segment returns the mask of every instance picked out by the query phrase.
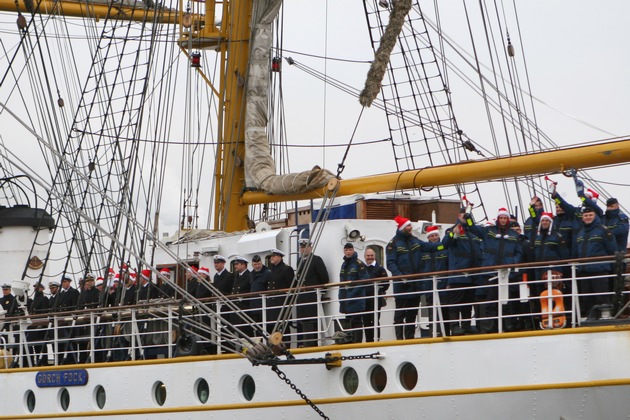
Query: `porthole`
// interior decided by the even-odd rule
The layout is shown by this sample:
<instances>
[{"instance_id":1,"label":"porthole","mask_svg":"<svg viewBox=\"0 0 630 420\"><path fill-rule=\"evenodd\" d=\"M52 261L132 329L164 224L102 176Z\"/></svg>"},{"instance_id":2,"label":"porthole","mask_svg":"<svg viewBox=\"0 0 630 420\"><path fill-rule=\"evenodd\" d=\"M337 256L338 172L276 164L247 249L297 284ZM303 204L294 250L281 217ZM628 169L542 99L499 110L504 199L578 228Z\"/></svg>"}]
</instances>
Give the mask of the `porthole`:
<instances>
[{"instance_id":1,"label":"porthole","mask_svg":"<svg viewBox=\"0 0 630 420\"><path fill-rule=\"evenodd\" d=\"M373 390L377 392L377 393L381 393L385 389L387 382L387 374L384 368L380 365L376 365L371 368L369 376L370 380L370 384Z\"/></svg>"},{"instance_id":2,"label":"porthole","mask_svg":"<svg viewBox=\"0 0 630 420\"><path fill-rule=\"evenodd\" d=\"M352 368L348 368L343 372L342 377L343 385L346 392L351 395L354 395L358 389L359 381L357 372Z\"/></svg>"},{"instance_id":3,"label":"porthole","mask_svg":"<svg viewBox=\"0 0 630 420\"><path fill-rule=\"evenodd\" d=\"M70 396L68 391L66 388L62 388L59 393L59 403L63 411L67 411L69 407L70 401Z\"/></svg>"},{"instance_id":4,"label":"porthole","mask_svg":"<svg viewBox=\"0 0 630 420\"><path fill-rule=\"evenodd\" d=\"M412 363L406 362L400 367L399 378L400 382L402 386L405 390L412 390L416 387L418 380L418 373L416 367Z\"/></svg>"},{"instance_id":5,"label":"porthole","mask_svg":"<svg viewBox=\"0 0 630 420\"><path fill-rule=\"evenodd\" d=\"M96 404L99 409L103 409L106 403L106 393L104 387L100 385L98 385L94 390L94 399Z\"/></svg>"},{"instance_id":6,"label":"porthole","mask_svg":"<svg viewBox=\"0 0 630 420\"><path fill-rule=\"evenodd\" d=\"M204 404L208 401L209 397L209 387L208 383L205 379L201 378L196 381L195 388L197 397L202 404Z\"/></svg>"},{"instance_id":7,"label":"porthole","mask_svg":"<svg viewBox=\"0 0 630 420\"><path fill-rule=\"evenodd\" d=\"M154 383L153 388L153 394L156 405L157 403L159 406L163 406L166 400L167 394L166 386L165 386L163 382L159 381L158 381Z\"/></svg>"},{"instance_id":8,"label":"porthole","mask_svg":"<svg viewBox=\"0 0 630 420\"><path fill-rule=\"evenodd\" d=\"M242 378L241 383L241 389L243 396L247 401L251 401L255 395L255 391L256 389L254 380L250 375L246 375Z\"/></svg>"},{"instance_id":9,"label":"porthole","mask_svg":"<svg viewBox=\"0 0 630 420\"><path fill-rule=\"evenodd\" d=\"M32 390L28 390L25 395L25 404L28 411L32 413L34 411L36 404L36 398L34 393Z\"/></svg>"}]
</instances>

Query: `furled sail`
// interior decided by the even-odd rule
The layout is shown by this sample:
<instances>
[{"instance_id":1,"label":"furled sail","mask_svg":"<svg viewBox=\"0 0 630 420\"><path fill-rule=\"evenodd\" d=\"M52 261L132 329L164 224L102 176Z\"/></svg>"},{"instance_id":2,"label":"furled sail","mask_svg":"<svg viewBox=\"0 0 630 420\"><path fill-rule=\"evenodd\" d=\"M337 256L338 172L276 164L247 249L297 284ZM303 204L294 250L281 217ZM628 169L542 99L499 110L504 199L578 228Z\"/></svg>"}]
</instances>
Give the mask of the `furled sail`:
<instances>
[{"instance_id":1,"label":"furled sail","mask_svg":"<svg viewBox=\"0 0 630 420\"><path fill-rule=\"evenodd\" d=\"M401 32L405 19L411 8L412 4L412 0L394 0L392 3L392 8L389 22L381 39L380 45L375 54L375 58L368 72L367 78L364 89L360 95L359 102L364 106L369 107L380 91L384 75L387 69L391 53Z\"/></svg>"},{"instance_id":2,"label":"furled sail","mask_svg":"<svg viewBox=\"0 0 630 420\"><path fill-rule=\"evenodd\" d=\"M246 149L245 170L247 187L260 189L270 194L290 194L306 192L324 186L334 175L329 171L316 166L309 171L280 175L276 174L274 161L271 155L266 130L268 111L269 74L270 52L272 41L272 24L282 4L282 0L257 0L254 4L250 53L250 60L248 72L245 126L245 145Z\"/></svg>"}]
</instances>

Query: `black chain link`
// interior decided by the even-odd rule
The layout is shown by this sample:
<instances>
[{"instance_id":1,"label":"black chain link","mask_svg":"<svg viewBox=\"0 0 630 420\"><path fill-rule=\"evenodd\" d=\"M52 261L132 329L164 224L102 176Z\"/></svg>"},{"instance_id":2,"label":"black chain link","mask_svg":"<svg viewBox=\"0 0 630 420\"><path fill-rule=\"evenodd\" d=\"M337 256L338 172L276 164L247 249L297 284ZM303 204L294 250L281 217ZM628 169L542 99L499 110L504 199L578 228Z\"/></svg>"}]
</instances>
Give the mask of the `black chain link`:
<instances>
[{"instance_id":1,"label":"black chain link","mask_svg":"<svg viewBox=\"0 0 630 420\"><path fill-rule=\"evenodd\" d=\"M377 352L367 355L346 356L342 356L338 358L330 358L330 359L346 361L344 360L351 360L372 359L378 359L381 353Z\"/></svg>"},{"instance_id":2,"label":"black chain link","mask_svg":"<svg viewBox=\"0 0 630 420\"><path fill-rule=\"evenodd\" d=\"M303 359L297 360L295 359L287 360L283 362L278 359L262 361L259 361L255 364L262 364L271 365L271 368L278 376L282 380L292 389L316 412L323 418L329 420L329 418L287 377L285 373L281 371L278 367L279 364L303 364L328 363L337 361L369 359L378 359L381 353L377 352L366 355L359 355L332 357L328 352L324 358Z\"/></svg>"},{"instance_id":3,"label":"black chain link","mask_svg":"<svg viewBox=\"0 0 630 420\"><path fill-rule=\"evenodd\" d=\"M316 412L324 419L329 420L329 418L294 384L292 382L289 378L287 378L286 374L279 369L277 365L273 365L272 369L278 376L282 380L287 384Z\"/></svg>"}]
</instances>

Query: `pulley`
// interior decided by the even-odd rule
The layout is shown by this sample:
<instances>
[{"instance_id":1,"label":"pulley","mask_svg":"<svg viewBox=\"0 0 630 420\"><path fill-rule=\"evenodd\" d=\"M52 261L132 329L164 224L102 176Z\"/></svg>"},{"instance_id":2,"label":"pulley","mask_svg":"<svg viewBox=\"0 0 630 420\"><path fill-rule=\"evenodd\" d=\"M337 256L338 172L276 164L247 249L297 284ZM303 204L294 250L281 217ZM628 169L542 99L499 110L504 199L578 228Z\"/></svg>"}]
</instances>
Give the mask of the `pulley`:
<instances>
[{"instance_id":1,"label":"pulley","mask_svg":"<svg viewBox=\"0 0 630 420\"><path fill-rule=\"evenodd\" d=\"M514 57L515 53L513 45L508 40L507 50L509 58L510 57Z\"/></svg>"},{"instance_id":2,"label":"pulley","mask_svg":"<svg viewBox=\"0 0 630 420\"><path fill-rule=\"evenodd\" d=\"M199 52L193 52L191 55L191 67L194 68L199 68L201 67L200 63L201 57L201 53Z\"/></svg>"},{"instance_id":3,"label":"pulley","mask_svg":"<svg viewBox=\"0 0 630 420\"><path fill-rule=\"evenodd\" d=\"M27 22L25 17L20 13L18 13L17 23L18 29L22 31L22 32L26 32Z\"/></svg>"},{"instance_id":4,"label":"pulley","mask_svg":"<svg viewBox=\"0 0 630 420\"><path fill-rule=\"evenodd\" d=\"M185 28L190 28L192 25L192 16L191 14L187 12L182 17L182 26Z\"/></svg>"},{"instance_id":5,"label":"pulley","mask_svg":"<svg viewBox=\"0 0 630 420\"><path fill-rule=\"evenodd\" d=\"M271 68L272 72L280 72L281 70L281 58L279 57L273 57L272 59Z\"/></svg>"}]
</instances>

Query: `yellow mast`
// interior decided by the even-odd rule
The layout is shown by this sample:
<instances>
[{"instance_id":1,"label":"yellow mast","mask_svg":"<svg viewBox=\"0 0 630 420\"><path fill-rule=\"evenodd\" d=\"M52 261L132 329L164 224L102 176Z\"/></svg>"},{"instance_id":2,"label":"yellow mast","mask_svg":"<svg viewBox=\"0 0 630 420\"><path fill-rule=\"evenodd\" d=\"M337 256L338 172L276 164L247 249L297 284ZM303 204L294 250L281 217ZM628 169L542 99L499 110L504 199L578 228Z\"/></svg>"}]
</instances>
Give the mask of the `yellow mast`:
<instances>
[{"instance_id":1,"label":"yellow mast","mask_svg":"<svg viewBox=\"0 0 630 420\"><path fill-rule=\"evenodd\" d=\"M244 136L245 82L249 57L250 24L252 11L252 0L232 0L223 5L228 8L229 20L228 25L222 25L226 42L224 43L227 49L225 68L224 87L224 102L223 137L219 139L220 149L218 154L220 160L217 164L217 196L215 200L215 230L235 231L247 229L248 206L241 203L241 195L243 190L245 177L244 170L245 155Z\"/></svg>"}]
</instances>

